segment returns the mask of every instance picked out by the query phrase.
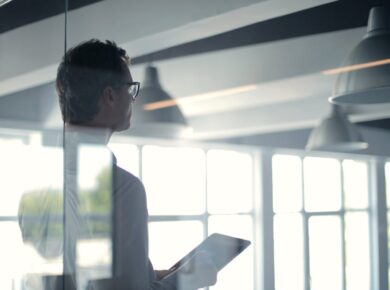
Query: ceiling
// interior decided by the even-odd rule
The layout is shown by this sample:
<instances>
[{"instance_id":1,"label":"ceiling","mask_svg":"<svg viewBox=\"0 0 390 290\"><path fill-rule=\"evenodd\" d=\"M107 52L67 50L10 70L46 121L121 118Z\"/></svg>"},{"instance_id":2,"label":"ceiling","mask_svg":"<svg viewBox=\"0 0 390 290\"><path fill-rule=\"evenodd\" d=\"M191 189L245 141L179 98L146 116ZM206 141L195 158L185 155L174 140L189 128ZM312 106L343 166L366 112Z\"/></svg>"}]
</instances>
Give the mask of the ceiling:
<instances>
[{"instance_id":1,"label":"ceiling","mask_svg":"<svg viewBox=\"0 0 390 290\"><path fill-rule=\"evenodd\" d=\"M193 129L192 139L221 139L314 127L329 110L328 98L331 94L335 76L323 75L322 71L340 66L345 56L359 41L364 35L369 9L384 1L344 0L238 0L234 1L220 0L210 1L206 4L193 0L140 1L122 0L91 1L85 0L69 2L70 11L68 18L68 44L72 45L89 38L113 39L127 50L132 57L132 73L134 78L142 81L145 64L151 61L158 67L163 87L173 96L179 100L180 107ZM63 1L15 1L0 8L0 84L0 125L7 126L55 128L61 125L60 117L53 87L56 67L63 52ZM388 128L385 119L390 118L390 106L346 107L352 121ZM25 107L33 108L31 112L25 113Z\"/></svg>"},{"instance_id":2,"label":"ceiling","mask_svg":"<svg viewBox=\"0 0 390 290\"><path fill-rule=\"evenodd\" d=\"M0 10L0 33L2 33L26 25L63 13L65 9L65 0L52 0L48 1L44 0L14 0L3 6ZM102 0L79 0L75 1L70 0L68 8L71 11L78 8L101 1Z\"/></svg>"}]
</instances>

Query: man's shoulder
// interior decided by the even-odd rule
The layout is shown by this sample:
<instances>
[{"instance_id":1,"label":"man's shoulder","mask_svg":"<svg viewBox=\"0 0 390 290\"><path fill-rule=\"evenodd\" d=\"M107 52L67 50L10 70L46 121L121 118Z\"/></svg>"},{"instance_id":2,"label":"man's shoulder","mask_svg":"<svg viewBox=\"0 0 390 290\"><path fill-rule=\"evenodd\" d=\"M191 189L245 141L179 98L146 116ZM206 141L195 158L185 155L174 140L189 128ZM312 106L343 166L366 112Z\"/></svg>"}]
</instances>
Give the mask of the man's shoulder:
<instances>
[{"instance_id":1,"label":"man's shoulder","mask_svg":"<svg viewBox=\"0 0 390 290\"><path fill-rule=\"evenodd\" d=\"M115 179L117 180L115 180L118 185L123 185L125 184L135 186L141 186L143 189L143 185L141 181L138 177L126 170L116 165L114 167Z\"/></svg>"},{"instance_id":2,"label":"man's shoulder","mask_svg":"<svg viewBox=\"0 0 390 290\"><path fill-rule=\"evenodd\" d=\"M144 186L141 180L137 177L131 173L127 171L122 168L115 165L114 170L114 187L113 193L116 199L116 200L120 201L118 205L121 207L131 208L135 206L139 209L144 207L146 203L146 194Z\"/></svg>"}]
</instances>

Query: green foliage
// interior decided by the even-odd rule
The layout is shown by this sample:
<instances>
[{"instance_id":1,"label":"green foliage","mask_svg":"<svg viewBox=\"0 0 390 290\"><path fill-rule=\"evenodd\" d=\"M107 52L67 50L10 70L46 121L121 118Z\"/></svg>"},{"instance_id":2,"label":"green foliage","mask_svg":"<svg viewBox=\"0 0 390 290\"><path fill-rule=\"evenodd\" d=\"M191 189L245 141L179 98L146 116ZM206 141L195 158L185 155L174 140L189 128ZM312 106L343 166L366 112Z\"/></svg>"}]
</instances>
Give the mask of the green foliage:
<instances>
[{"instance_id":1,"label":"green foliage","mask_svg":"<svg viewBox=\"0 0 390 290\"><path fill-rule=\"evenodd\" d=\"M24 194L19 205L19 219L24 240L38 243L43 239L62 239L63 231L63 192L58 189L52 189L39 189ZM112 183L111 167L107 167L101 171L97 178L96 187L90 190L83 190L79 192L78 208L78 212L80 216L80 227L78 231L80 237L91 238L97 235L107 235L110 230Z\"/></svg>"},{"instance_id":2,"label":"green foliage","mask_svg":"<svg viewBox=\"0 0 390 290\"><path fill-rule=\"evenodd\" d=\"M62 237L63 227L61 222L63 209L63 198L62 193L58 190L41 190L39 191L35 191L28 193L23 196L19 205L19 221L21 226L23 239L25 240L38 241L43 237Z\"/></svg>"},{"instance_id":3,"label":"green foliage","mask_svg":"<svg viewBox=\"0 0 390 290\"><path fill-rule=\"evenodd\" d=\"M51 190L38 190L34 191L24 194L19 205L19 213L22 213L26 215L32 215L41 214L43 206L49 207L51 213L62 214L63 210L63 198L61 190L49 189Z\"/></svg>"},{"instance_id":4,"label":"green foliage","mask_svg":"<svg viewBox=\"0 0 390 290\"><path fill-rule=\"evenodd\" d=\"M79 201L79 212L82 214L106 214L110 212L111 208L112 179L111 168L107 167L101 171L97 178L97 187L89 191L84 191L80 192Z\"/></svg>"}]
</instances>

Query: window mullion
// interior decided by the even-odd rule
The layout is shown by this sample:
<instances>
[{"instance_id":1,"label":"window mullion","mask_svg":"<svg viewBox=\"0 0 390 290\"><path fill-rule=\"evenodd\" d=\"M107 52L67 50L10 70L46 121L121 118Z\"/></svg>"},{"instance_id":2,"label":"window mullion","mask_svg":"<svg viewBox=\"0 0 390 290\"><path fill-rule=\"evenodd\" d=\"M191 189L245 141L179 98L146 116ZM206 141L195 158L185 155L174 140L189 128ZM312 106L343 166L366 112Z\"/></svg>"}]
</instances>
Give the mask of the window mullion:
<instances>
[{"instance_id":1,"label":"window mullion","mask_svg":"<svg viewBox=\"0 0 390 290\"><path fill-rule=\"evenodd\" d=\"M139 179L142 180L143 180L143 145L139 145L141 146L137 146L138 150L138 169Z\"/></svg>"},{"instance_id":2,"label":"window mullion","mask_svg":"<svg viewBox=\"0 0 390 290\"><path fill-rule=\"evenodd\" d=\"M275 276L274 253L273 236L274 238L273 221L273 199L272 176L272 154L266 151L264 151L261 157L261 179L262 205L260 210L262 214L262 220L266 222L263 223L263 246L262 250L263 260L263 289L275 290Z\"/></svg>"},{"instance_id":3,"label":"window mullion","mask_svg":"<svg viewBox=\"0 0 390 290\"><path fill-rule=\"evenodd\" d=\"M341 204L342 214L340 215L341 221L341 239L342 270L342 289L347 289L346 286L346 247L345 242L346 244L345 227L345 205L344 176L344 172L343 167L342 160L339 160L340 164L340 175L341 195Z\"/></svg>"},{"instance_id":4,"label":"window mullion","mask_svg":"<svg viewBox=\"0 0 390 290\"><path fill-rule=\"evenodd\" d=\"M371 193L370 197L371 205L371 225L372 243L371 247L372 255L371 253L372 273L372 289L379 290L384 289L388 289L388 248L387 225L387 215L386 190L385 163L383 159L378 158L370 162L370 172L369 170L370 178L369 178Z\"/></svg>"},{"instance_id":5,"label":"window mullion","mask_svg":"<svg viewBox=\"0 0 390 290\"><path fill-rule=\"evenodd\" d=\"M305 208L305 193L304 172L304 163L302 158L301 160L301 179L302 187L301 185L302 191L302 207L303 229L303 233L304 237L303 237L304 259L304 288L305 290L309 290L311 289L310 276L310 271L309 244L309 240L308 221L310 217L310 215L306 213Z\"/></svg>"},{"instance_id":6,"label":"window mullion","mask_svg":"<svg viewBox=\"0 0 390 290\"><path fill-rule=\"evenodd\" d=\"M257 151L253 156L253 180L252 178L253 186L253 207L251 215L252 219L252 230L253 230L252 234L254 245L261 245L262 237L262 226L264 223L260 221L262 221L262 215L261 206L263 198L263 194L261 186L261 174L266 169L262 167L261 158L263 154L268 154L261 151ZM262 267L263 256L262 255L262 250L259 246L255 246L253 250L254 258L253 262L255 273L260 273L265 274L265 270ZM254 289L262 289L262 279L261 275L254 275ZM273 214L272 216L272 223L273 221ZM267 153L270 154L272 157L272 153Z\"/></svg>"},{"instance_id":7,"label":"window mullion","mask_svg":"<svg viewBox=\"0 0 390 290\"><path fill-rule=\"evenodd\" d=\"M204 163L205 169L205 189L204 187L205 193L204 197L205 199L205 210L203 218L203 220L204 236L206 237L209 235L208 224L210 213L209 215L208 206L208 150L206 150L204 151L205 157L205 165Z\"/></svg>"}]
</instances>

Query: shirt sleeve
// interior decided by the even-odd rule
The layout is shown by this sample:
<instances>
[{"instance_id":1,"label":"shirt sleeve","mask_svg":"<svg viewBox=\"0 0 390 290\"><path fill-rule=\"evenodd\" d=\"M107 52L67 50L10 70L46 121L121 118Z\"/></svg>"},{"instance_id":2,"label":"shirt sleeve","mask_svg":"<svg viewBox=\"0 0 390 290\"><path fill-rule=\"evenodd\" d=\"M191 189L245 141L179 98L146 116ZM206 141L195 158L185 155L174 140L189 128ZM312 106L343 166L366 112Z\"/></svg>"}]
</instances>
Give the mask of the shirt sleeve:
<instances>
[{"instance_id":1,"label":"shirt sleeve","mask_svg":"<svg viewBox=\"0 0 390 290\"><path fill-rule=\"evenodd\" d=\"M114 276L118 277L122 277L121 281L126 284L124 289L135 290L176 290L176 279L174 276L157 281L153 267L148 257L148 214L145 189L140 180L122 169L118 168L117 173L114 178L115 185L114 194L114 242L114 253L113 258Z\"/></svg>"},{"instance_id":2,"label":"shirt sleeve","mask_svg":"<svg viewBox=\"0 0 390 290\"><path fill-rule=\"evenodd\" d=\"M149 261L150 267L149 266L150 271L150 275L151 274L153 278L151 279L150 288L148 289L153 290L174 290L178 289L177 286L177 280L176 275L171 275L167 278L157 281L155 277L155 273L152 265Z\"/></svg>"}]
</instances>

